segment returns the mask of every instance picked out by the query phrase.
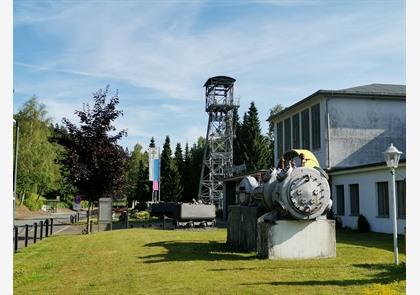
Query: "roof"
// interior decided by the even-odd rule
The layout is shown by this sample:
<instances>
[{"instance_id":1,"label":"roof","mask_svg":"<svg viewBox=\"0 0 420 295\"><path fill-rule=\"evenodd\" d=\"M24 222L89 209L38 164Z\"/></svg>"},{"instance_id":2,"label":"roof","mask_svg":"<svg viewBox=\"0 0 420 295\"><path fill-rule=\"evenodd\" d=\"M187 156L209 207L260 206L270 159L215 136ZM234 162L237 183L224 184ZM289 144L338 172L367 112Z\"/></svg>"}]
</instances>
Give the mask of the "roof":
<instances>
[{"instance_id":1,"label":"roof","mask_svg":"<svg viewBox=\"0 0 420 295\"><path fill-rule=\"evenodd\" d=\"M342 89L336 90L325 90L321 89L292 105L286 108L281 111L270 116L266 121L271 121L276 118L301 104L310 100L311 99L320 95L325 95L350 97L354 97L367 96L371 98L394 99L398 99L405 100L406 94L406 86L397 84L384 84L375 83L371 84Z\"/></svg>"},{"instance_id":2,"label":"roof","mask_svg":"<svg viewBox=\"0 0 420 295\"><path fill-rule=\"evenodd\" d=\"M386 95L405 96L406 94L406 86L404 85L390 84L384 84L374 83L372 84L366 85L349 88L333 91L336 93L351 94L365 94L382 95ZM327 91L329 90L324 90Z\"/></svg>"},{"instance_id":3,"label":"roof","mask_svg":"<svg viewBox=\"0 0 420 295\"><path fill-rule=\"evenodd\" d=\"M387 166L386 162L382 161L384 162L380 162L365 164L357 166L345 167L340 167L332 168L328 170L326 170L328 174L329 173L333 173L338 172L355 170L367 168L380 167L382 166L387 168ZM400 159L399 164L403 164L403 166L406 162L406 159L404 158L402 159Z\"/></svg>"},{"instance_id":4,"label":"roof","mask_svg":"<svg viewBox=\"0 0 420 295\"><path fill-rule=\"evenodd\" d=\"M203 86L204 87L205 87L211 84L229 85L232 85L236 80L233 78L226 76L215 76L210 78L209 78Z\"/></svg>"}]
</instances>

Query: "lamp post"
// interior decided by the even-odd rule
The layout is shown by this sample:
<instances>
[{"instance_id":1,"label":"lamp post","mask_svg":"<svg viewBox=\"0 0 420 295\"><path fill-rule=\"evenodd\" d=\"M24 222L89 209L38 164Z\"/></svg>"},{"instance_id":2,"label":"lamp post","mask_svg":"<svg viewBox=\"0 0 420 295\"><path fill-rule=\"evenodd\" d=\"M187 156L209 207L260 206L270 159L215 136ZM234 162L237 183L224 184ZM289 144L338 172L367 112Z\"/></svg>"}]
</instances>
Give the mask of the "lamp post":
<instances>
[{"instance_id":1,"label":"lamp post","mask_svg":"<svg viewBox=\"0 0 420 295\"><path fill-rule=\"evenodd\" d=\"M15 126L15 142L14 161L14 165L13 170L14 168L13 175L13 222L15 218L16 202L16 192L17 172L18 157L19 141L19 125L17 120L13 119L13 123Z\"/></svg>"},{"instance_id":2,"label":"lamp post","mask_svg":"<svg viewBox=\"0 0 420 295\"><path fill-rule=\"evenodd\" d=\"M397 228L396 205L395 182L395 170L398 166L399 160L402 153L395 148L392 143L385 152L383 152L386 163L391 172L392 178L391 191L392 209L391 207L392 213L391 215L393 223L393 231L394 253L394 262L397 266L398 262L398 255L397 232Z\"/></svg>"}]
</instances>

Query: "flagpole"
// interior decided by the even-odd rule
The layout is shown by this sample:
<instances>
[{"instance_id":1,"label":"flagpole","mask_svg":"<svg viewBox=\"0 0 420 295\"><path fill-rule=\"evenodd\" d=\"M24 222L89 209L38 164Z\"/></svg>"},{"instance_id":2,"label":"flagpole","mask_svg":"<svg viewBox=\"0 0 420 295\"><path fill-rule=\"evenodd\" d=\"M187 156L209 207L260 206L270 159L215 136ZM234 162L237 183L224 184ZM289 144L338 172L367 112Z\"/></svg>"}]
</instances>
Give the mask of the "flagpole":
<instances>
[{"instance_id":1,"label":"flagpole","mask_svg":"<svg viewBox=\"0 0 420 295\"><path fill-rule=\"evenodd\" d=\"M161 165L160 156L160 150L158 147L158 156L159 160L158 164L159 162L158 169L158 202L160 202L160 169Z\"/></svg>"}]
</instances>

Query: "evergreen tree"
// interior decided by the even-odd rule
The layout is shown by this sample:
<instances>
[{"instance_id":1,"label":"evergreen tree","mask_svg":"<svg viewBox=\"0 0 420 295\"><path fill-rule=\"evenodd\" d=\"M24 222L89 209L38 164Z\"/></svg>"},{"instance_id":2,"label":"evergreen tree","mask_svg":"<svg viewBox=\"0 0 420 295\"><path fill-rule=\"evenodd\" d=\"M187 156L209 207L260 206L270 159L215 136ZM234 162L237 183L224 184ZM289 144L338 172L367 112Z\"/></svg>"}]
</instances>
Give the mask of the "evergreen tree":
<instances>
[{"instance_id":1,"label":"evergreen tree","mask_svg":"<svg viewBox=\"0 0 420 295\"><path fill-rule=\"evenodd\" d=\"M206 142L205 138L200 136L197 141L197 143L194 143L191 149L191 166L190 170L191 176L191 189L193 193L191 197L197 199L199 190L200 179L201 175L201 171L203 162L204 152Z\"/></svg>"},{"instance_id":2,"label":"evergreen tree","mask_svg":"<svg viewBox=\"0 0 420 295\"><path fill-rule=\"evenodd\" d=\"M266 137L266 141L267 140L269 144L269 148L270 158L269 160L272 166L274 163L274 145L275 141L274 136L274 126L273 122L270 122L269 125L269 131ZM276 105L270 109L270 117L282 111L283 110L283 106L280 104L278 104Z\"/></svg>"},{"instance_id":3,"label":"evergreen tree","mask_svg":"<svg viewBox=\"0 0 420 295\"><path fill-rule=\"evenodd\" d=\"M182 194L182 189L180 175L175 163L174 159L172 157L172 153L170 145L170 140L169 136L166 136L165 141L161 155L161 183L160 187L161 189L161 201L180 201Z\"/></svg>"},{"instance_id":4,"label":"evergreen tree","mask_svg":"<svg viewBox=\"0 0 420 295\"><path fill-rule=\"evenodd\" d=\"M243 151L241 138L242 126L241 122L239 120L238 109L234 107L233 112L233 137L234 135L233 142L233 164L236 165L240 165L244 163L243 155Z\"/></svg>"},{"instance_id":5,"label":"evergreen tree","mask_svg":"<svg viewBox=\"0 0 420 295\"><path fill-rule=\"evenodd\" d=\"M241 136L243 151L243 156L245 160L246 165L249 172L255 171L259 169L265 169L273 165L270 161L270 157L269 144L265 138L261 133L260 122L258 116L258 112L254 102L251 102L248 112L244 116L242 129Z\"/></svg>"},{"instance_id":6,"label":"evergreen tree","mask_svg":"<svg viewBox=\"0 0 420 295\"><path fill-rule=\"evenodd\" d=\"M153 136L150 141L149 146L151 148L155 148L156 146L155 145L155 141Z\"/></svg>"},{"instance_id":7,"label":"evergreen tree","mask_svg":"<svg viewBox=\"0 0 420 295\"><path fill-rule=\"evenodd\" d=\"M187 202L191 201L192 199L197 197L196 196L197 192L193 192L192 177L192 158L191 151L189 148L189 146L187 142L185 146L184 159L184 169L181 176L182 183L183 189L184 187L182 201Z\"/></svg>"},{"instance_id":8,"label":"evergreen tree","mask_svg":"<svg viewBox=\"0 0 420 295\"><path fill-rule=\"evenodd\" d=\"M181 145L180 143L177 143L175 150L174 157L175 164L179 172L180 173L182 174L184 166L184 162Z\"/></svg>"},{"instance_id":9,"label":"evergreen tree","mask_svg":"<svg viewBox=\"0 0 420 295\"><path fill-rule=\"evenodd\" d=\"M135 192L136 200L141 202L145 202L151 199L151 181L150 183L149 178L148 171L146 161L140 161L138 168L137 179L136 188ZM147 157L147 153L145 152L143 157Z\"/></svg>"}]
</instances>

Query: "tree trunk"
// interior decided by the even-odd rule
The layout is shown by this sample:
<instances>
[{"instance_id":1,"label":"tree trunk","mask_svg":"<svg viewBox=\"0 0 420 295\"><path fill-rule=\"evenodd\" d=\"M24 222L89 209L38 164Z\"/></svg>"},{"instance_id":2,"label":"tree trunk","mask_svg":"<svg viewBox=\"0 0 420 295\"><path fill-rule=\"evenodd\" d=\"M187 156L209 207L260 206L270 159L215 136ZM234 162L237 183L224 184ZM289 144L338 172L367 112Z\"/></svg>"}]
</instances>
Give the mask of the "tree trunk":
<instances>
[{"instance_id":1,"label":"tree trunk","mask_svg":"<svg viewBox=\"0 0 420 295\"><path fill-rule=\"evenodd\" d=\"M23 203L25 198L25 193L23 193L22 196L19 206L22 206Z\"/></svg>"}]
</instances>

